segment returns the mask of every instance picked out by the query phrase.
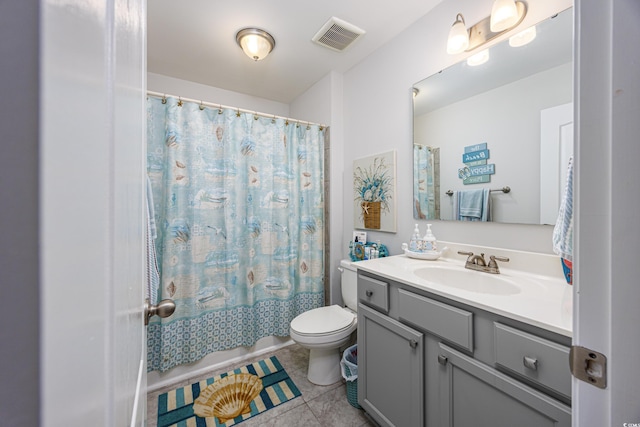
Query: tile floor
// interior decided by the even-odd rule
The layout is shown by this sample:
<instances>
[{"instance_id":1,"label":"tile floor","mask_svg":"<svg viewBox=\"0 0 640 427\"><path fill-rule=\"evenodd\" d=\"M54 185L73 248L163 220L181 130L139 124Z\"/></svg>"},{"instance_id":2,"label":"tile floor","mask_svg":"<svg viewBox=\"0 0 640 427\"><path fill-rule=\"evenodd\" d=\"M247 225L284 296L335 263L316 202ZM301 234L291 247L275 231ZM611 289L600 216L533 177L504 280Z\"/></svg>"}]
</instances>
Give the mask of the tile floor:
<instances>
[{"instance_id":1,"label":"tile floor","mask_svg":"<svg viewBox=\"0 0 640 427\"><path fill-rule=\"evenodd\" d=\"M346 386L344 380L329 386L318 386L311 383L306 379L309 351L296 344L282 348L274 353L301 392L301 396L267 411L239 424L243 427L270 426L283 426L292 427L299 426L312 427L316 426L331 427L372 427L377 425L369 420L362 410L356 409L349 404L346 395ZM270 354L246 360L241 363L229 365L223 368L148 394L147 405L148 427L157 427L157 400L159 395L169 390L207 378L221 372L225 372L271 356Z\"/></svg>"}]
</instances>

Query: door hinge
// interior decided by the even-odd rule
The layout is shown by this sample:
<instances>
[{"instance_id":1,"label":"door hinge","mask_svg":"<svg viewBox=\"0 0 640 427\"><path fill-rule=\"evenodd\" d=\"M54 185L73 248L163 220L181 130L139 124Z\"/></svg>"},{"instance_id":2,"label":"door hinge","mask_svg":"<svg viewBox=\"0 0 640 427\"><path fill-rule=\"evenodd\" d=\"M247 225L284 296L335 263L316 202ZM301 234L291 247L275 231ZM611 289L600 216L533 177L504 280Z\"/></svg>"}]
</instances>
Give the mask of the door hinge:
<instances>
[{"instance_id":1,"label":"door hinge","mask_svg":"<svg viewBox=\"0 0 640 427\"><path fill-rule=\"evenodd\" d=\"M579 346L572 346L570 350L570 367L572 375L578 379L584 381L602 389L606 388L606 377L607 373L606 366L606 355L587 348Z\"/></svg>"}]
</instances>

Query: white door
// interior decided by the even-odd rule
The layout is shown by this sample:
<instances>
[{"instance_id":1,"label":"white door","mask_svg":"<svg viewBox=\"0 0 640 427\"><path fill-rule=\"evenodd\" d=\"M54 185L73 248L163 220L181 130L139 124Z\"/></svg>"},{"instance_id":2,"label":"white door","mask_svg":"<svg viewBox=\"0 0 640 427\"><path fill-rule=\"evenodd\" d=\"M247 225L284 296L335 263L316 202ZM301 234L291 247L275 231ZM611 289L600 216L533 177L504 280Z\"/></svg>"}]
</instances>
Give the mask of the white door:
<instances>
[{"instance_id":1,"label":"white door","mask_svg":"<svg viewBox=\"0 0 640 427\"><path fill-rule=\"evenodd\" d=\"M638 139L640 132L640 44L628 40L640 40L640 28L632 17L640 17L640 3L636 0L577 0L576 5L576 120L576 219L574 306L574 344L603 353L607 358L607 386L603 390L583 381L573 379L573 425L577 427L632 426L640 424L640 370L637 366L640 352L640 335L636 332L640 321L640 287L637 282L640 275L640 231L637 169L640 150Z\"/></svg>"},{"instance_id":2,"label":"white door","mask_svg":"<svg viewBox=\"0 0 640 427\"><path fill-rule=\"evenodd\" d=\"M568 162L573 153L574 140L573 135L573 103L569 103L549 108L541 111L541 130L540 157L541 161L540 180L540 223L554 225L557 219L560 203L566 183Z\"/></svg>"},{"instance_id":3,"label":"white door","mask_svg":"<svg viewBox=\"0 0 640 427\"><path fill-rule=\"evenodd\" d=\"M41 425L46 426L118 426L143 425L146 406L146 348L143 318L144 286L144 133L145 125L144 102L144 53L146 9L144 0L44 0L41 9L40 198L42 276L41 281Z\"/></svg>"}]
</instances>

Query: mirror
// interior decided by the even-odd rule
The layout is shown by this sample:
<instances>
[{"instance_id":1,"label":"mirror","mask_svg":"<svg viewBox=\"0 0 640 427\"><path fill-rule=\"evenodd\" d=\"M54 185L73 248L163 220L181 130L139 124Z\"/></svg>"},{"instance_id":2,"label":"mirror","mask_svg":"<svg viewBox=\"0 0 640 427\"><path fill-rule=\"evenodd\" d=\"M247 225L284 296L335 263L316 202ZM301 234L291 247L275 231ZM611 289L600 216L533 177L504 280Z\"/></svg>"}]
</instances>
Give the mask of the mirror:
<instances>
[{"instance_id":1,"label":"mirror","mask_svg":"<svg viewBox=\"0 0 640 427\"><path fill-rule=\"evenodd\" d=\"M535 25L536 38L525 46L513 47L507 39L487 49L489 60L473 67L465 60L415 84L414 90L414 219L487 220L504 223L539 224L554 224L564 189L567 165L573 149L573 20L571 8ZM482 210L482 200L491 207L477 218L461 214L468 208L473 211L477 202Z\"/></svg>"}]
</instances>

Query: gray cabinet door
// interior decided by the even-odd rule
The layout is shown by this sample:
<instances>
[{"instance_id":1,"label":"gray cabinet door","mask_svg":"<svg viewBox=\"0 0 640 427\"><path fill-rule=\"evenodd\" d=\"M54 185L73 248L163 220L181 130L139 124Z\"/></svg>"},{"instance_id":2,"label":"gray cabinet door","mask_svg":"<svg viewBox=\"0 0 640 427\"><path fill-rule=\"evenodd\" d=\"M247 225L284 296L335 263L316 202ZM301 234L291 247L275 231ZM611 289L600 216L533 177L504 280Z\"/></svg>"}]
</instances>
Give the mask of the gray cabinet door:
<instances>
[{"instance_id":1,"label":"gray cabinet door","mask_svg":"<svg viewBox=\"0 0 640 427\"><path fill-rule=\"evenodd\" d=\"M424 422L423 404L424 400L424 338L423 334L362 304L358 304L358 400L363 409L382 426L422 426Z\"/></svg>"},{"instance_id":2,"label":"gray cabinet door","mask_svg":"<svg viewBox=\"0 0 640 427\"><path fill-rule=\"evenodd\" d=\"M440 369L441 426L450 427L485 426L500 427L544 427L548 426L571 427L571 409L560 402L523 384L504 374L441 343L440 348L440 361L445 364Z\"/></svg>"}]
</instances>

